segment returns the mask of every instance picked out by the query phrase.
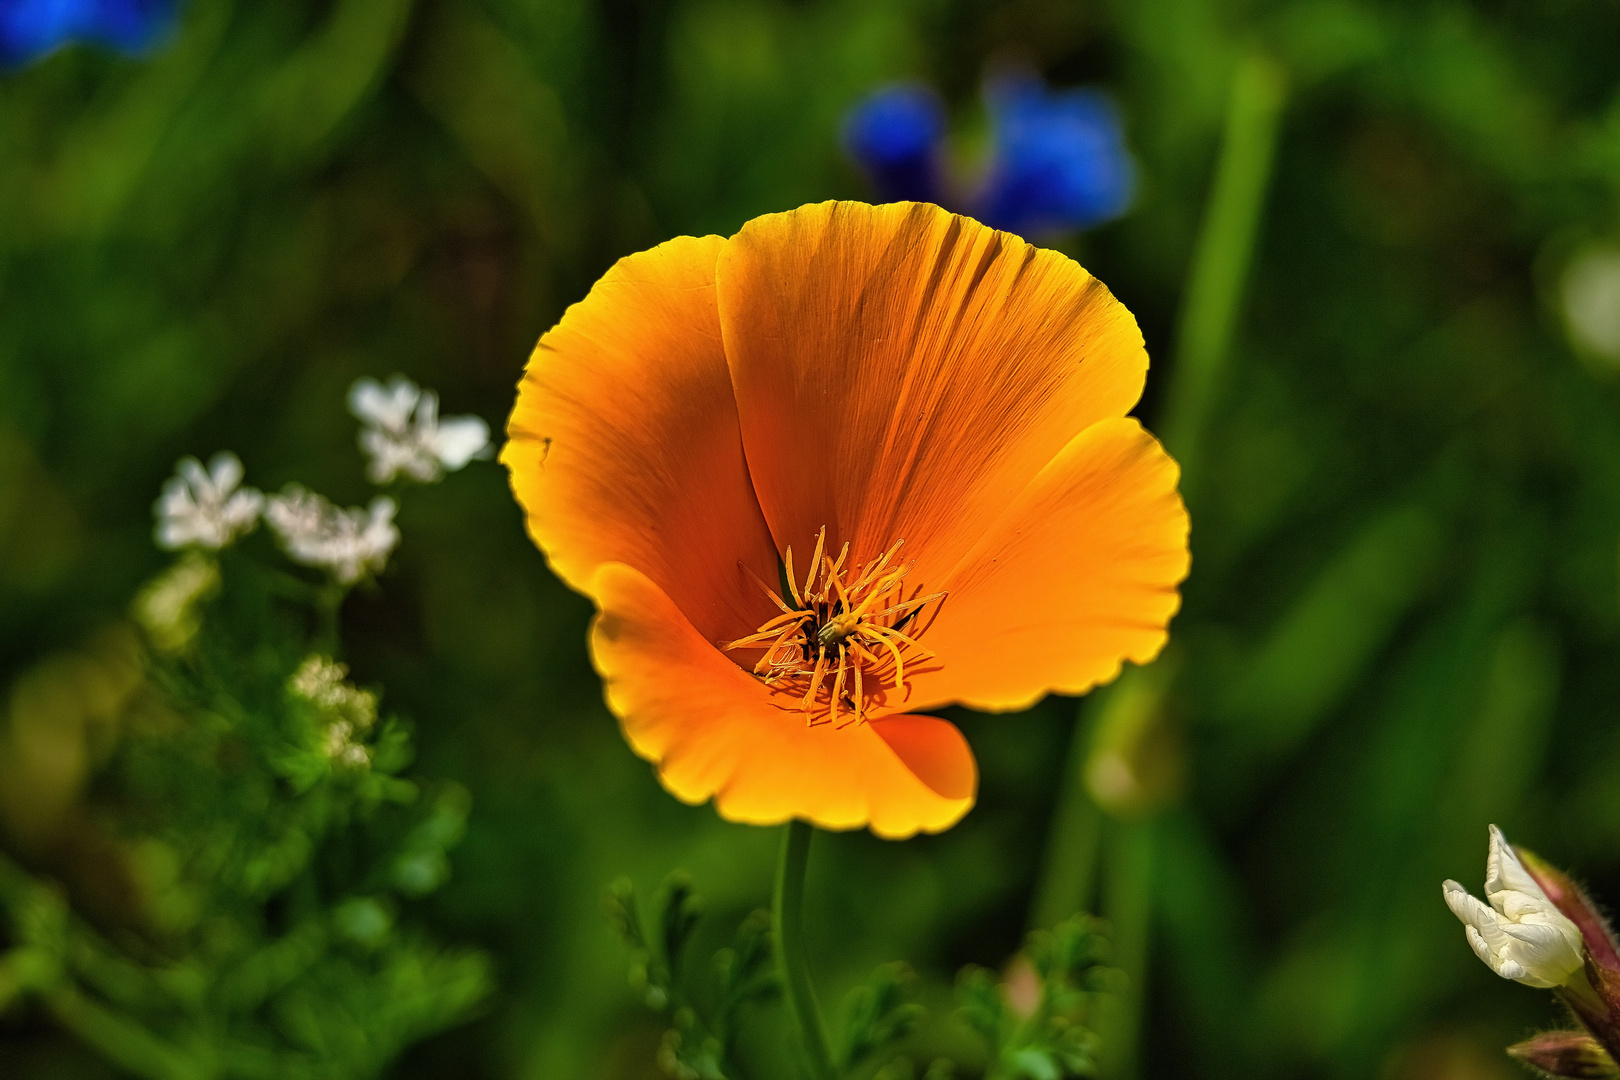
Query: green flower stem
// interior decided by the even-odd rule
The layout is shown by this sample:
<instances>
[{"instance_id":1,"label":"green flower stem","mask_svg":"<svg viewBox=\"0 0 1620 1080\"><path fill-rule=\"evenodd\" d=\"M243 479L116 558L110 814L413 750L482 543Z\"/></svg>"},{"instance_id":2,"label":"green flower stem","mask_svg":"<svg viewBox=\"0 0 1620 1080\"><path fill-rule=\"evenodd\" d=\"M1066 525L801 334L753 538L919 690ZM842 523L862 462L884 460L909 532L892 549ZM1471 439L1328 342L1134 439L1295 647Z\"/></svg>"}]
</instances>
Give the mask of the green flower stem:
<instances>
[{"instance_id":1,"label":"green flower stem","mask_svg":"<svg viewBox=\"0 0 1620 1080\"><path fill-rule=\"evenodd\" d=\"M1262 205L1269 182L1287 83L1279 66L1263 54L1255 51L1241 60L1234 75L1221 153L1197 243L1182 306L1167 408L1160 432L1169 450L1181 463L1183 492L1196 480L1204 432L1220 392L1258 230Z\"/></svg>"},{"instance_id":2,"label":"green flower stem","mask_svg":"<svg viewBox=\"0 0 1620 1080\"><path fill-rule=\"evenodd\" d=\"M1080 707L1049 833L1046 849L1030 915L1031 930L1047 930L1088 907L1095 883L1103 820L1102 812L1086 787L1084 772L1089 760L1097 698L1093 696Z\"/></svg>"},{"instance_id":3,"label":"green flower stem","mask_svg":"<svg viewBox=\"0 0 1620 1080\"><path fill-rule=\"evenodd\" d=\"M774 936L778 962L789 1007L798 1023L812 1080L834 1080L836 1073L828 1047L828 1040L810 976L803 926L803 905L804 885L812 825L794 819L786 825L777 873L773 903Z\"/></svg>"},{"instance_id":4,"label":"green flower stem","mask_svg":"<svg viewBox=\"0 0 1620 1080\"><path fill-rule=\"evenodd\" d=\"M64 1027L112 1061L137 1076L150 1080L206 1080L212 1071L202 1066L137 1023L96 1003L66 983L43 994L45 1003L53 1017Z\"/></svg>"},{"instance_id":5,"label":"green flower stem","mask_svg":"<svg viewBox=\"0 0 1620 1080\"><path fill-rule=\"evenodd\" d=\"M1113 964L1125 974L1124 985L1102 1000L1098 1028L1101 1045L1101 1077L1105 1080L1134 1080L1140 1070L1141 1019L1145 997L1150 941L1153 871L1154 821L1150 819L1111 823L1108 832L1108 859L1102 884L1102 913L1111 927Z\"/></svg>"},{"instance_id":6,"label":"green flower stem","mask_svg":"<svg viewBox=\"0 0 1620 1080\"><path fill-rule=\"evenodd\" d=\"M335 659L339 654L340 638L341 608L350 589L334 581L329 581L320 587L315 597L317 620L315 643L317 651Z\"/></svg>"}]
</instances>

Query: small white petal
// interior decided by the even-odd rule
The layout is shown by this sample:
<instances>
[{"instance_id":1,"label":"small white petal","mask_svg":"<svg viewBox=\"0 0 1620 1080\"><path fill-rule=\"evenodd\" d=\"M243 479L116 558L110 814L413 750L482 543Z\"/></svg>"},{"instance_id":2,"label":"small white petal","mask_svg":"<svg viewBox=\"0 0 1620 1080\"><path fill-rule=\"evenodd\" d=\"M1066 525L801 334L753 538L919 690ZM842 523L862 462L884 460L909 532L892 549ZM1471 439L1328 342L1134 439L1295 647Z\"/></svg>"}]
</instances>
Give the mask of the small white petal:
<instances>
[{"instance_id":1,"label":"small white petal","mask_svg":"<svg viewBox=\"0 0 1620 1080\"><path fill-rule=\"evenodd\" d=\"M1471 925L1465 927L1465 936L1476 956L1500 975L1494 954L1477 928Z\"/></svg>"},{"instance_id":2,"label":"small white petal","mask_svg":"<svg viewBox=\"0 0 1620 1080\"><path fill-rule=\"evenodd\" d=\"M367 570L381 571L388 555L399 539L399 531L392 521L397 509L393 500L379 495L368 508L339 509L323 498L290 484L284 493L270 500L264 515L281 538L284 549L294 561L326 569L340 583L351 584L361 578Z\"/></svg>"},{"instance_id":3,"label":"small white petal","mask_svg":"<svg viewBox=\"0 0 1620 1080\"><path fill-rule=\"evenodd\" d=\"M438 396L436 392L429 390L423 390L416 412L416 419L419 430L430 431L438 425Z\"/></svg>"},{"instance_id":4,"label":"small white petal","mask_svg":"<svg viewBox=\"0 0 1620 1080\"><path fill-rule=\"evenodd\" d=\"M1546 907L1551 908L1551 903L1525 867L1499 828L1493 824L1489 826L1489 844L1485 890L1488 900L1499 893L1514 892L1538 897Z\"/></svg>"},{"instance_id":5,"label":"small white petal","mask_svg":"<svg viewBox=\"0 0 1620 1080\"><path fill-rule=\"evenodd\" d=\"M416 407L420 392L416 385L401 376L394 376L386 388L372 378L361 378L351 386L348 402L351 413L363 422L396 433L404 430L408 424L411 412Z\"/></svg>"},{"instance_id":6,"label":"small white petal","mask_svg":"<svg viewBox=\"0 0 1620 1080\"><path fill-rule=\"evenodd\" d=\"M351 385L347 398L347 404L352 415L364 422L375 423L381 412L384 393L381 386L376 380L369 377L362 377Z\"/></svg>"},{"instance_id":7,"label":"small white petal","mask_svg":"<svg viewBox=\"0 0 1620 1080\"><path fill-rule=\"evenodd\" d=\"M455 417L440 421L438 396L432 390L423 390L401 376L394 376L386 388L370 378L358 380L350 390L350 410L364 422L357 440L367 459L367 477L376 484L389 484L402 475L425 484L441 479L445 471L458 469L488 449L489 428L479 417Z\"/></svg>"},{"instance_id":8,"label":"small white petal","mask_svg":"<svg viewBox=\"0 0 1620 1080\"><path fill-rule=\"evenodd\" d=\"M241 482L245 474L243 465L236 455L228 451L222 451L214 456L209 465L209 476L215 493L221 498L234 490Z\"/></svg>"},{"instance_id":9,"label":"small white petal","mask_svg":"<svg viewBox=\"0 0 1620 1080\"><path fill-rule=\"evenodd\" d=\"M186 486L200 498L206 497L205 493L212 491L212 481L200 462L195 457L186 457L177 462L177 471Z\"/></svg>"},{"instance_id":10,"label":"small white petal","mask_svg":"<svg viewBox=\"0 0 1620 1080\"><path fill-rule=\"evenodd\" d=\"M160 516L175 517L191 513L196 510L196 503L191 494L191 489L181 477L173 477L165 482L155 509Z\"/></svg>"},{"instance_id":11,"label":"small white petal","mask_svg":"<svg viewBox=\"0 0 1620 1080\"><path fill-rule=\"evenodd\" d=\"M475 416L460 416L446 419L440 423L433 446L435 455L448 471L456 471L485 451L489 444L489 427L483 419Z\"/></svg>"},{"instance_id":12,"label":"small white petal","mask_svg":"<svg viewBox=\"0 0 1620 1080\"><path fill-rule=\"evenodd\" d=\"M1526 967L1519 963L1510 959L1502 959L1495 966L1496 973L1505 978L1516 981L1538 988L1550 988L1557 984L1551 983L1533 976Z\"/></svg>"},{"instance_id":13,"label":"small white petal","mask_svg":"<svg viewBox=\"0 0 1620 1080\"><path fill-rule=\"evenodd\" d=\"M226 451L215 455L206 470L196 458L187 457L177 462L177 475L165 482L154 508L157 522L154 535L158 544L166 548L197 546L214 549L222 548L255 526L263 496L251 489L237 490L243 475L242 462L233 454Z\"/></svg>"},{"instance_id":14,"label":"small white petal","mask_svg":"<svg viewBox=\"0 0 1620 1080\"><path fill-rule=\"evenodd\" d=\"M1448 879L1443 884L1443 897L1448 906L1459 919L1472 927L1497 918L1496 913L1481 901L1468 892L1464 886L1454 880Z\"/></svg>"}]
</instances>

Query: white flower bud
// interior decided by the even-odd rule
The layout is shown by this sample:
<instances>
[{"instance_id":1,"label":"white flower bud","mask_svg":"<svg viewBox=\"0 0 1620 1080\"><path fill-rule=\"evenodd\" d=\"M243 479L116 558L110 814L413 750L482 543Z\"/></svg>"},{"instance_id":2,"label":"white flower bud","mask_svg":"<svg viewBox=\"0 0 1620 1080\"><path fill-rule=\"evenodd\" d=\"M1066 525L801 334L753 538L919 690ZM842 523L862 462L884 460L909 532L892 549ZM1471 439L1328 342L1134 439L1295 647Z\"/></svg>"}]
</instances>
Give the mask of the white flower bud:
<instances>
[{"instance_id":1,"label":"white flower bud","mask_svg":"<svg viewBox=\"0 0 1620 1080\"><path fill-rule=\"evenodd\" d=\"M1541 989L1566 985L1584 966L1584 948L1579 928L1556 908L1524 866L1497 826L1491 825L1485 891L1490 907L1468 893L1462 885L1449 879L1442 885L1445 902L1465 925L1468 942L1478 956L1498 975Z\"/></svg>"}]
</instances>

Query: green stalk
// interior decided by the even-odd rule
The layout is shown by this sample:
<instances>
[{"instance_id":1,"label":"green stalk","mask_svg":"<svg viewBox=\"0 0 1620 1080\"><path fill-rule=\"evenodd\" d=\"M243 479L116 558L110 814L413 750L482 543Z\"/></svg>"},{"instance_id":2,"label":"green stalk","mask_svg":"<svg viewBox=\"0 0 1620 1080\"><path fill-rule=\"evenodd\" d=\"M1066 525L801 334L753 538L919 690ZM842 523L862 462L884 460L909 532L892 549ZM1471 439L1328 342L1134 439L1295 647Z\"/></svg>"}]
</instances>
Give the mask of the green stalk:
<instances>
[{"instance_id":1,"label":"green stalk","mask_svg":"<svg viewBox=\"0 0 1620 1080\"><path fill-rule=\"evenodd\" d=\"M318 589L314 601L317 615L316 640L316 650L336 660L340 650L341 608L348 592L347 588L335 581L328 581Z\"/></svg>"},{"instance_id":2,"label":"green stalk","mask_svg":"<svg viewBox=\"0 0 1620 1080\"><path fill-rule=\"evenodd\" d=\"M1111 928L1114 965L1125 973L1124 987L1102 999L1098 1024L1101 1047L1100 1076L1107 1080L1133 1080L1140 1072L1141 1019L1145 998L1150 944L1154 825L1152 820L1113 823L1109 831L1109 859L1103 882L1103 913Z\"/></svg>"},{"instance_id":3,"label":"green stalk","mask_svg":"<svg viewBox=\"0 0 1620 1080\"><path fill-rule=\"evenodd\" d=\"M789 1007L798 1023L812 1080L834 1080L836 1073L828 1047L828 1041L810 975L803 926L803 894L812 825L794 819L786 825L777 873L773 903L774 936L778 962Z\"/></svg>"},{"instance_id":4,"label":"green stalk","mask_svg":"<svg viewBox=\"0 0 1620 1080\"><path fill-rule=\"evenodd\" d=\"M1030 916L1030 929L1045 930L1089 907L1100 846L1103 814L1085 785L1084 773L1090 756L1092 723L1090 718L1098 703L1094 696L1080 707L1049 833L1046 850Z\"/></svg>"},{"instance_id":5,"label":"green stalk","mask_svg":"<svg viewBox=\"0 0 1620 1080\"><path fill-rule=\"evenodd\" d=\"M1234 73L1220 156L1185 289L1165 417L1158 430L1182 469L1181 489L1187 494L1197 481L1206 427L1220 396L1270 177L1286 88L1284 72L1258 50L1241 59ZM1119 964L1130 973L1131 987L1105 1006L1104 1038L1105 1076L1113 1079L1134 1076L1150 934L1149 906L1152 889L1151 822L1113 823L1084 789L1092 742L1086 717L1095 704L1088 701L1074 730L1070 764L1058 798L1046 857L1036 889L1035 925L1043 928L1085 906L1099 860L1104 864L1103 907L1114 926ZM1125 679L1142 677L1135 669Z\"/></svg>"},{"instance_id":6,"label":"green stalk","mask_svg":"<svg viewBox=\"0 0 1620 1080\"><path fill-rule=\"evenodd\" d=\"M138 1023L96 1003L65 982L43 994L46 1007L59 1023L122 1068L147 1080L206 1080L214 1070L162 1040Z\"/></svg>"},{"instance_id":7,"label":"green stalk","mask_svg":"<svg viewBox=\"0 0 1620 1080\"><path fill-rule=\"evenodd\" d=\"M1160 431L1169 450L1183 466L1182 488L1186 492L1195 476L1207 424L1220 392L1258 230L1261 209L1268 186L1285 92L1285 78L1279 66L1257 51L1241 60L1234 75L1221 153L1198 240L1181 313L1166 415Z\"/></svg>"}]
</instances>

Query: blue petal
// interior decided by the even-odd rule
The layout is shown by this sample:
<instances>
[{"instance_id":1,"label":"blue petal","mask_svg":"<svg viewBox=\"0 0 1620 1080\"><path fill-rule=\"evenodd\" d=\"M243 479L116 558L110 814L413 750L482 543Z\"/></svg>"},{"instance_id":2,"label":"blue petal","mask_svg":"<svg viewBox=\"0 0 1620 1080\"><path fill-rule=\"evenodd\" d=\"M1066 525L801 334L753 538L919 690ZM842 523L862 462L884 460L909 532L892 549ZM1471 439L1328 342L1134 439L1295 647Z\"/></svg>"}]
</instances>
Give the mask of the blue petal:
<instances>
[{"instance_id":1,"label":"blue petal","mask_svg":"<svg viewBox=\"0 0 1620 1080\"><path fill-rule=\"evenodd\" d=\"M938 96L926 85L900 84L876 91L856 106L846 120L844 135L849 154L866 170L881 200L940 201L942 188L939 152L945 129L945 110Z\"/></svg>"},{"instance_id":2,"label":"blue petal","mask_svg":"<svg viewBox=\"0 0 1620 1080\"><path fill-rule=\"evenodd\" d=\"M986 98L995 124L995 155L977 209L984 223L1021 234L1085 228L1121 215L1129 205L1134 188L1134 167L1126 148L1119 114L1103 94L1086 90L1050 91L1037 78L1023 77L999 80L987 86Z\"/></svg>"},{"instance_id":3,"label":"blue petal","mask_svg":"<svg viewBox=\"0 0 1620 1080\"><path fill-rule=\"evenodd\" d=\"M85 5L94 10L93 17L87 19L80 32L84 38L100 42L128 54L136 55L144 53L162 41L174 27L176 13L176 0L96 0Z\"/></svg>"},{"instance_id":4,"label":"blue petal","mask_svg":"<svg viewBox=\"0 0 1620 1080\"><path fill-rule=\"evenodd\" d=\"M0 0L0 67L20 67L74 40L95 41L128 54L142 54L160 41L173 28L176 12L175 0Z\"/></svg>"},{"instance_id":5,"label":"blue petal","mask_svg":"<svg viewBox=\"0 0 1620 1080\"><path fill-rule=\"evenodd\" d=\"M86 0L0 0L0 63L9 66L21 65L49 52L75 35Z\"/></svg>"}]
</instances>

